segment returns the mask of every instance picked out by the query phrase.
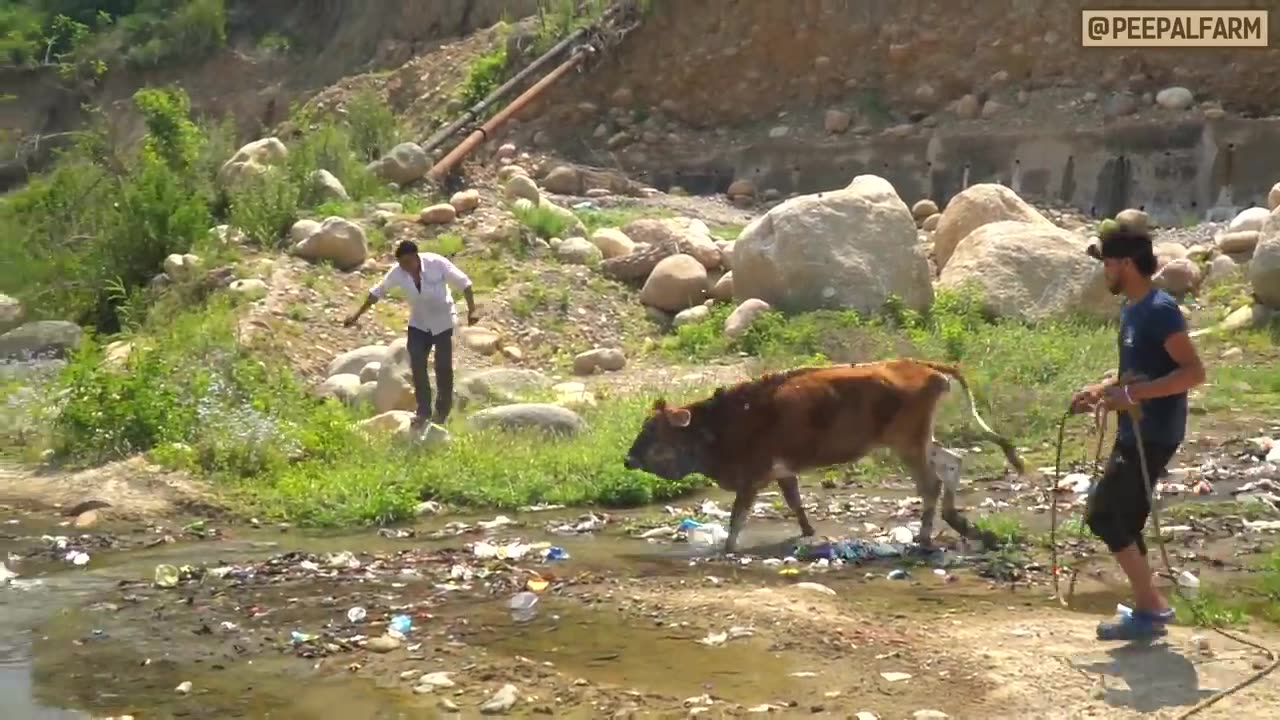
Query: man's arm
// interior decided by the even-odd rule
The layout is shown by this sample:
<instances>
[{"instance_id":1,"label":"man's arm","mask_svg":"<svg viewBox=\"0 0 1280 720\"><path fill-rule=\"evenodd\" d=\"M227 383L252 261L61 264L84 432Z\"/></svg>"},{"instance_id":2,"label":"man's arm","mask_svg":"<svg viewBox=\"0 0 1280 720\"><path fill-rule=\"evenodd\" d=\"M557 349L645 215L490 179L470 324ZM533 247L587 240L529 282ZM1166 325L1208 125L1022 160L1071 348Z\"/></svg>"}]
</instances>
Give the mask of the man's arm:
<instances>
[{"instance_id":1,"label":"man's arm","mask_svg":"<svg viewBox=\"0 0 1280 720\"><path fill-rule=\"evenodd\" d=\"M351 315L344 320L344 326L350 326L356 323L361 316L371 307L379 301L385 295L387 286L390 284L393 267L369 292L360 307Z\"/></svg>"},{"instance_id":2,"label":"man's arm","mask_svg":"<svg viewBox=\"0 0 1280 720\"><path fill-rule=\"evenodd\" d=\"M444 267L446 281L455 289L461 291L467 306L469 322L473 322L477 316L473 291L473 284L470 278L459 268L447 258L441 257Z\"/></svg>"},{"instance_id":3,"label":"man's arm","mask_svg":"<svg viewBox=\"0 0 1280 720\"><path fill-rule=\"evenodd\" d=\"M1129 397L1136 402L1186 392L1204 382L1206 373L1202 362L1188 333L1185 319L1177 306L1161 306L1158 312L1152 314L1153 329L1159 337L1164 337L1163 346L1170 356L1178 365L1177 369L1159 378L1133 383L1127 386Z\"/></svg>"}]
</instances>

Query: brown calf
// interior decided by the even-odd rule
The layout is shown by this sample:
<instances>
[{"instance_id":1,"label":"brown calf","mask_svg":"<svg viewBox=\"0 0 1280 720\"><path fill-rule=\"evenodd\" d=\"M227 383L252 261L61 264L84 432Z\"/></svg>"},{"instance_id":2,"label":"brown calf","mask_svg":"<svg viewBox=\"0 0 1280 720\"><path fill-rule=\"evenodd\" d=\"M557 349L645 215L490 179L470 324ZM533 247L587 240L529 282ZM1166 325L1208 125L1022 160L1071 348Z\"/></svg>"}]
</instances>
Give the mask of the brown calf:
<instances>
[{"instance_id":1,"label":"brown calf","mask_svg":"<svg viewBox=\"0 0 1280 720\"><path fill-rule=\"evenodd\" d=\"M910 469L922 502L922 520L917 542L926 547L931 544L933 516L941 492L943 519L965 538L994 540L972 526L956 509L956 486L941 481L931 459L938 448L933 431L938 402L949 390L952 376L964 387L971 413L988 438L1000 446L1010 464L1022 475L1025 466L1010 442L993 431L978 414L968 384L955 366L912 359L897 359L878 362L826 367L804 367L772 374L715 391L711 397L677 408L658 398L625 459L625 466L674 481L696 472L710 477L722 489L736 493L724 552L732 553L758 491L775 480L805 537L815 534L801 503L797 473L856 461L878 447L889 447Z\"/></svg>"}]
</instances>

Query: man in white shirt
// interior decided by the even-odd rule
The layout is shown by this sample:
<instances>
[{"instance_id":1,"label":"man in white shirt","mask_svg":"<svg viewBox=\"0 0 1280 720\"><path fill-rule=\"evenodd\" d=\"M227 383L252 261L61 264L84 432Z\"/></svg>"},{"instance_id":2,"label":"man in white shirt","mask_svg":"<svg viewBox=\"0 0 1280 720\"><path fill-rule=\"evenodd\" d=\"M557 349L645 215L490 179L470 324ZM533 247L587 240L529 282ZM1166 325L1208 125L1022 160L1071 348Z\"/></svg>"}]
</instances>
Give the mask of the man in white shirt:
<instances>
[{"instance_id":1,"label":"man in white shirt","mask_svg":"<svg viewBox=\"0 0 1280 720\"><path fill-rule=\"evenodd\" d=\"M398 287L404 291L410 308L407 335L407 349L410 359L417 409L414 425L421 426L430 416L432 392L427 373L428 356L433 346L436 351L435 369L437 392L433 422L443 425L451 409L453 397L452 332L456 318L450 286L462 292L468 308L468 324L475 324L478 318L470 278L448 259L436 253L420 253L416 244L409 239L399 243L395 251L397 263L369 293L361 307L344 321L345 326L352 326L366 310L383 298L390 289Z\"/></svg>"}]
</instances>

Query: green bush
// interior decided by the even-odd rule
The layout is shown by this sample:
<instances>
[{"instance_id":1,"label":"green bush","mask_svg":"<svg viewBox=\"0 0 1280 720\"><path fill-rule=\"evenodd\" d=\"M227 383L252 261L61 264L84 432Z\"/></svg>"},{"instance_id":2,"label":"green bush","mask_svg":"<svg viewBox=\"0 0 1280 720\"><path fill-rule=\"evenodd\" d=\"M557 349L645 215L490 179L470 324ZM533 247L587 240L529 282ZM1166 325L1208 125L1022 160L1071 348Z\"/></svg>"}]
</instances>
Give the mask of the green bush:
<instances>
[{"instance_id":1,"label":"green bush","mask_svg":"<svg viewBox=\"0 0 1280 720\"><path fill-rule=\"evenodd\" d=\"M225 0L150 0L140 13L126 17L122 24L126 32L129 49L125 54L125 61L134 68L146 69L201 60L226 45L226 15Z\"/></svg>"}]
</instances>

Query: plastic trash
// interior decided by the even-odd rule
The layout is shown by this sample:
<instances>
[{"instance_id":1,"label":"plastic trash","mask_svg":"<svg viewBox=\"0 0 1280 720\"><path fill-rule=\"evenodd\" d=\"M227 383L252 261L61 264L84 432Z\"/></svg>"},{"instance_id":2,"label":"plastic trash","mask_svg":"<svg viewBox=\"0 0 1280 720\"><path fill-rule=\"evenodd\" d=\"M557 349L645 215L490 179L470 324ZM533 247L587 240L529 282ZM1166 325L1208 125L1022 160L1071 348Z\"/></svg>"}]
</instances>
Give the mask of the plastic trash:
<instances>
[{"instance_id":1,"label":"plastic trash","mask_svg":"<svg viewBox=\"0 0 1280 720\"><path fill-rule=\"evenodd\" d=\"M908 573L904 570L900 569L896 569L887 574L888 579L895 580L899 580L908 578Z\"/></svg>"},{"instance_id":2,"label":"plastic trash","mask_svg":"<svg viewBox=\"0 0 1280 720\"><path fill-rule=\"evenodd\" d=\"M394 632L404 635L408 634L412 627L412 620L409 616L401 614L393 617L389 624L389 629Z\"/></svg>"},{"instance_id":3,"label":"plastic trash","mask_svg":"<svg viewBox=\"0 0 1280 720\"><path fill-rule=\"evenodd\" d=\"M357 623L363 620L367 616L367 612L363 607L357 606L348 610L347 615L349 622L353 623Z\"/></svg>"},{"instance_id":4,"label":"plastic trash","mask_svg":"<svg viewBox=\"0 0 1280 720\"><path fill-rule=\"evenodd\" d=\"M1177 583L1183 590L1187 596L1195 597L1200 586L1200 581L1198 577L1189 571L1184 571L1177 577Z\"/></svg>"},{"instance_id":5,"label":"plastic trash","mask_svg":"<svg viewBox=\"0 0 1280 720\"><path fill-rule=\"evenodd\" d=\"M174 587L178 584L180 577L178 568L169 564L161 564L156 566L154 573L154 582L157 587L166 588L170 588Z\"/></svg>"},{"instance_id":6,"label":"plastic trash","mask_svg":"<svg viewBox=\"0 0 1280 720\"><path fill-rule=\"evenodd\" d=\"M539 599L537 594L527 591L515 594L511 599L508 604L511 611L512 617L516 622L526 622L532 619L536 614L536 606Z\"/></svg>"},{"instance_id":7,"label":"plastic trash","mask_svg":"<svg viewBox=\"0 0 1280 720\"><path fill-rule=\"evenodd\" d=\"M687 531L688 543L694 547L703 548L708 548L722 543L728 538L728 533L720 523L711 523L691 528Z\"/></svg>"},{"instance_id":8,"label":"plastic trash","mask_svg":"<svg viewBox=\"0 0 1280 720\"><path fill-rule=\"evenodd\" d=\"M545 559L551 561L564 560L570 557L569 553L564 548L557 546L553 546L546 549L544 555Z\"/></svg>"},{"instance_id":9,"label":"plastic trash","mask_svg":"<svg viewBox=\"0 0 1280 720\"><path fill-rule=\"evenodd\" d=\"M90 556L86 553L78 551L72 551L67 555L66 559L76 566L84 566L89 562Z\"/></svg>"}]
</instances>

